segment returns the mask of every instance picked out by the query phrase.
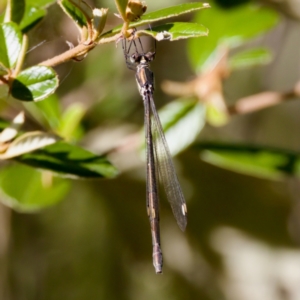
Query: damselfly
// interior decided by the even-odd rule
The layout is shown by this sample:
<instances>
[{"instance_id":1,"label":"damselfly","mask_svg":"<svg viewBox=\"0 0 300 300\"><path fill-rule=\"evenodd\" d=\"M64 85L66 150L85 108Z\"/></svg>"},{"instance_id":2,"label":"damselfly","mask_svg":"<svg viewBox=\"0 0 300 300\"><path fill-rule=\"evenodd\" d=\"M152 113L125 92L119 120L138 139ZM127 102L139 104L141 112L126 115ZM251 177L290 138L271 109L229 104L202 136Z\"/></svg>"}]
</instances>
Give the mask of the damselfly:
<instances>
[{"instance_id":1,"label":"damselfly","mask_svg":"<svg viewBox=\"0 0 300 300\"><path fill-rule=\"evenodd\" d=\"M149 217L151 229L153 250L153 263L156 273L162 273L163 260L160 239L159 210L158 177L163 185L169 202L180 229L184 231L187 224L187 209L186 204L176 173L169 149L155 105L153 98L154 86L154 78L153 73L150 69L150 62L155 58L155 52L144 52L140 39L138 39L141 49L140 53L134 39L132 39L127 50L125 41L123 44L123 48L128 68L136 71L136 80L139 92L142 97L144 105L144 118L147 162L146 170L147 186L147 212ZM133 44L135 49L134 53L130 54L130 49Z\"/></svg>"}]
</instances>

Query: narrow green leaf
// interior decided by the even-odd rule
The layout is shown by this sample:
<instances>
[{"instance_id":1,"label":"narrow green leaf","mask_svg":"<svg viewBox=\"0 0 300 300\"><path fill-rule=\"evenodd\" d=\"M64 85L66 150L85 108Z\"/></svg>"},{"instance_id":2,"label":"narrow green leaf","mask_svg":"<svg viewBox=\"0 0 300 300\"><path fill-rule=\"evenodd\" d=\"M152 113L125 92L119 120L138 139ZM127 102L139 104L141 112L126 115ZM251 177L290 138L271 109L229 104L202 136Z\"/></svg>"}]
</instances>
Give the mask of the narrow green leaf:
<instances>
[{"instance_id":1,"label":"narrow green leaf","mask_svg":"<svg viewBox=\"0 0 300 300\"><path fill-rule=\"evenodd\" d=\"M23 17L25 9L25 1L23 0L8 0L7 4L7 8L5 18L6 22L14 22L18 24L19 24Z\"/></svg>"},{"instance_id":2,"label":"narrow green leaf","mask_svg":"<svg viewBox=\"0 0 300 300\"><path fill-rule=\"evenodd\" d=\"M33 212L55 204L64 199L70 188L70 182L60 178L49 178L53 180L48 186L43 182L43 178L44 177L50 174L44 174L24 165L16 164L2 169L0 173L0 201L4 204L18 211L25 212Z\"/></svg>"},{"instance_id":3,"label":"narrow green leaf","mask_svg":"<svg viewBox=\"0 0 300 300\"><path fill-rule=\"evenodd\" d=\"M208 3L194 2L191 3L185 3L155 11L147 14L143 15L139 21L132 23L132 27L135 27L151 23L156 21L163 20L169 18L177 17L177 16L189 13L207 8L211 8L210 7Z\"/></svg>"},{"instance_id":4,"label":"narrow green leaf","mask_svg":"<svg viewBox=\"0 0 300 300\"><path fill-rule=\"evenodd\" d=\"M61 111L59 103L59 100L56 94L52 94L43 101L36 102L36 103L29 102L26 104L31 105L33 105L38 108L39 112L39 113L43 115L45 120L49 125L49 127L55 130L58 128L61 121Z\"/></svg>"},{"instance_id":5,"label":"narrow green leaf","mask_svg":"<svg viewBox=\"0 0 300 300\"><path fill-rule=\"evenodd\" d=\"M179 22L174 23L169 23L154 27L149 30L142 30L138 31L139 35L143 34L149 35L159 40L157 41L167 39L171 41L190 38L194 38L208 35L208 29L203 26L203 25L195 23Z\"/></svg>"},{"instance_id":6,"label":"narrow green leaf","mask_svg":"<svg viewBox=\"0 0 300 300\"><path fill-rule=\"evenodd\" d=\"M115 3L119 13L123 20L126 20L126 9L128 1L129 0L115 0Z\"/></svg>"},{"instance_id":7,"label":"narrow green leaf","mask_svg":"<svg viewBox=\"0 0 300 300\"><path fill-rule=\"evenodd\" d=\"M89 20L93 19L93 12L90 6L87 5L84 1L78 0L74 0L74 4L73 1L66 0L62 0L58 2L67 15L75 22L75 24L81 28L85 26L86 28L87 24L87 17Z\"/></svg>"},{"instance_id":8,"label":"narrow green leaf","mask_svg":"<svg viewBox=\"0 0 300 300\"><path fill-rule=\"evenodd\" d=\"M0 159L8 159L22 155L26 153L31 152L35 150L52 144L62 139L55 135L48 133L36 131L32 132L28 132L23 134L17 138L9 145L7 149L4 153L0 153Z\"/></svg>"},{"instance_id":9,"label":"narrow green leaf","mask_svg":"<svg viewBox=\"0 0 300 300\"><path fill-rule=\"evenodd\" d=\"M46 14L46 10L43 8L41 8L29 5L26 5L26 9L24 15L24 16L20 24L20 28L24 34L25 33L27 32L31 29L37 24L44 18Z\"/></svg>"},{"instance_id":10,"label":"narrow green leaf","mask_svg":"<svg viewBox=\"0 0 300 300\"><path fill-rule=\"evenodd\" d=\"M135 22L130 23L130 28L136 27L144 25L148 25L153 22L179 16L180 15L186 14L195 11L210 7L207 3L193 2L191 3L187 3L174 6L159 10L151 13L145 14L141 17L141 19ZM122 25L121 25L101 35L101 37L107 37L112 36L120 32Z\"/></svg>"},{"instance_id":11,"label":"narrow green leaf","mask_svg":"<svg viewBox=\"0 0 300 300\"><path fill-rule=\"evenodd\" d=\"M95 8L94 10L93 8L93 32L94 30L93 39L96 40L97 40L102 32L105 26L108 12L108 10L107 8L103 8L99 9Z\"/></svg>"},{"instance_id":12,"label":"narrow green leaf","mask_svg":"<svg viewBox=\"0 0 300 300\"><path fill-rule=\"evenodd\" d=\"M176 155L192 144L202 129L205 123L205 106L196 101L187 99L183 99L180 101L174 101L163 108L159 111L159 115L162 123L166 138L172 155Z\"/></svg>"},{"instance_id":13,"label":"narrow green leaf","mask_svg":"<svg viewBox=\"0 0 300 300\"><path fill-rule=\"evenodd\" d=\"M240 69L252 67L258 65L268 64L272 59L272 55L269 49L263 48L257 48L255 49L248 50L241 52L240 52L229 58L229 67L232 69Z\"/></svg>"},{"instance_id":14,"label":"narrow green leaf","mask_svg":"<svg viewBox=\"0 0 300 300\"><path fill-rule=\"evenodd\" d=\"M44 99L55 91L58 85L58 80L57 76L55 72L52 68L44 66L34 66L20 72L13 82L11 88L11 92L13 97L19 100L28 101L39 101Z\"/></svg>"},{"instance_id":15,"label":"narrow green leaf","mask_svg":"<svg viewBox=\"0 0 300 300\"><path fill-rule=\"evenodd\" d=\"M214 59L218 47L221 46L229 48L237 47L249 39L268 30L276 25L279 19L278 14L276 11L269 8L259 6L251 3L227 10L220 8L216 5L211 9L197 15L195 19L196 22L200 22L209 28L211 33L207 39L197 39L189 41L189 53L191 62L197 71L200 71L209 68L210 64Z\"/></svg>"},{"instance_id":16,"label":"narrow green leaf","mask_svg":"<svg viewBox=\"0 0 300 300\"><path fill-rule=\"evenodd\" d=\"M0 25L0 63L5 67L9 69L14 67L15 66L21 50L22 42L22 34L18 27L15 23L9 22L11 23L5 23Z\"/></svg>"},{"instance_id":17,"label":"narrow green leaf","mask_svg":"<svg viewBox=\"0 0 300 300\"><path fill-rule=\"evenodd\" d=\"M79 127L81 121L86 112L86 109L83 104L79 103L74 103L68 107L65 111L61 119L60 125L57 130L58 134L64 138L68 140L72 139L72 138L76 137L76 133Z\"/></svg>"},{"instance_id":18,"label":"narrow green leaf","mask_svg":"<svg viewBox=\"0 0 300 300\"><path fill-rule=\"evenodd\" d=\"M53 4L57 2L57 0L26 0L26 4L32 6L34 6L38 8L46 8Z\"/></svg>"},{"instance_id":19,"label":"narrow green leaf","mask_svg":"<svg viewBox=\"0 0 300 300\"><path fill-rule=\"evenodd\" d=\"M26 109L38 123L43 124L41 125L47 128L47 129L57 133L57 128L59 127L61 116L61 112L60 107L59 100L56 94L52 94L42 101L34 102L23 102L23 104Z\"/></svg>"},{"instance_id":20,"label":"narrow green leaf","mask_svg":"<svg viewBox=\"0 0 300 300\"><path fill-rule=\"evenodd\" d=\"M116 168L103 156L99 156L77 146L61 141L36 151L17 157L16 160L18 161L37 168L49 170L65 177L78 178L97 178L106 177L110 178L115 176L117 172Z\"/></svg>"},{"instance_id":21,"label":"narrow green leaf","mask_svg":"<svg viewBox=\"0 0 300 300\"><path fill-rule=\"evenodd\" d=\"M217 126L223 126L227 123L229 118L226 110L219 107L212 102L213 103L206 103L206 119L209 124L216 127Z\"/></svg>"},{"instance_id":22,"label":"narrow green leaf","mask_svg":"<svg viewBox=\"0 0 300 300\"><path fill-rule=\"evenodd\" d=\"M261 146L249 145L212 143L200 143L195 146L197 149L201 151L201 158L206 161L217 166L237 172L261 178L278 179L285 175L293 175L300 176L300 152L296 152L288 150Z\"/></svg>"}]
</instances>

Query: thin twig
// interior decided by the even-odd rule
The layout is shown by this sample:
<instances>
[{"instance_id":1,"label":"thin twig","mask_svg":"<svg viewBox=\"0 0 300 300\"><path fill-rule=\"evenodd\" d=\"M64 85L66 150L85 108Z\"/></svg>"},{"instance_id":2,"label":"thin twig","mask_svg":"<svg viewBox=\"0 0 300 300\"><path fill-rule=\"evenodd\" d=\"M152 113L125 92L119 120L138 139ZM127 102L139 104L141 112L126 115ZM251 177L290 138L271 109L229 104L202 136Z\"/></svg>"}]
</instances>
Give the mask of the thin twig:
<instances>
[{"instance_id":1,"label":"thin twig","mask_svg":"<svg viewBox=\"0 0 300 300\"><path fill-rule=\"evenodd\" d=\"M92 41L91 40L88 44L84 43L81 43L75 47L69 50L50 59L44 61L38 64L44 66L53 67L66 62L72 59L76 59L77 57L85 55L99 44L103 44L112 42L116 41L120 38L120 34L117 34L113 36L108 38L102 38L96 43Z\"/></svg>"},{"instance_id":2,"label":"thin twig","mask_svg":"<svg viewBox=\"0 0 300 300\"><path fill-rule=\"evenodd\" d=\"M300 85L300 80L296 85L294 90L289 91L281 93L280 92L268 91L256 94L246 97L240 99L234 104L228 107L228 111L230 115L243 114L249 113L263 109L275 105L297 98L299 98L299 94L297 91L297 85Z\"/></svg>"},{"instance_id":3,"label":"thin twig","mask_svg":"<svg viewBox=\"0 0 300 300\"><path fill-rule=\"evenodd\" d=\"M77 57L85 54L95 47L97 45L94 43L92 43L88 45L82 44L80 44L73 48L63 53L45 61L42 62L38 65L41 65L51 67L64 63L68 61Z\"/></svg>"}]
</instances>

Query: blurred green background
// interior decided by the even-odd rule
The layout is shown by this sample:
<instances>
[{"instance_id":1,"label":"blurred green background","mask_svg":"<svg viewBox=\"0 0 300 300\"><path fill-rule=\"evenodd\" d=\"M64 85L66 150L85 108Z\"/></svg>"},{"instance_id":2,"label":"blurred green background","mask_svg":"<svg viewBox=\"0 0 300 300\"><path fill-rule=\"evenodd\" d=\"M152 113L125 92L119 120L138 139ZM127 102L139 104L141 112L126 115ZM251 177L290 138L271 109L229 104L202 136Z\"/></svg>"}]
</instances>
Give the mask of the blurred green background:
<instances>
[{"instance_id":1,"label":"blurred green background","mask_svg":"<svg viewBox=\"0 0 300 300\"><path fill-rule=\"evenodd\" d=\"M121 172L115 179L73 181L69 179L62 180L66 186L56 204L34 213L19 212L0 203L0 299L9 300L153 299L254 300L292 300L300 299L300 253L298 246L300 231L299 181L296 176L281 176L274 179L234 172L203 161L198 146L203 142L236 143L286 149L297 152L300 148L300 101L291 101L249 114L232 116L226 124L218 127L206 124L192 144L173 159L188 204L188 225L185 233L178 228L165 197L161 196L161 226L164 261L163 275L156 275L152 266L150 229L145 206L145 165L136 140L143 123L143 105L136 87L134 73L127 69L120 44L113 43L97 46L81 63L70 62L55 68L61 78L57 94L62 111L79 106L83 117L71 138L87 149L98 154L108 152L110 160ZM231 104L243 97L264 91L288 91L293 89L300 77L300 2L287 0L281 1L265 0L257 3L267 5L278 18L278 22L268 30L230 47L230 55L252 47L269 47L273 58L270 63L234 71L223 82L223 93L226 103ZM210 40L217 37L228 22L227 16L234 15L233 10L256 3L250 1L209 1L212 8L196 14L184 15L180 20L196 20L211 30L208 36L196 40L172 42L165 41L157 43L157 56L152 65L156 80L156 106L160 108L176 99L162 92L161 83L165 80L186 82L202 72L195 62L195 54L202 55ZM29 33L30 46L25 66L36 64L69 49L66 41L77 43L78 33L74 25L57 4L47 7L47 17ZM89 1L94 7L109 7L108 29L117 25L121 22L112 14L117 12L113 1ZM23 195L28 191L23 185L29 167L23 167L11 179L17 192ZM184 1L147 1L148 12L180 3ZM35 116L29 106L27 118L29 128L46 127ZM257 18L253 22L246 16L239 19L241 33L245 24L251 27L266 20ZM11 116L18 107L3 108L3 116ZM153 41L147 39L145 48L153 49ZM36 192L30 197L44 197ZM2 202L8 203L1 191ZM227 38L225 28L222 38ZM181 136L175 141L180 144Z\"/></svg>"}]
</instances>

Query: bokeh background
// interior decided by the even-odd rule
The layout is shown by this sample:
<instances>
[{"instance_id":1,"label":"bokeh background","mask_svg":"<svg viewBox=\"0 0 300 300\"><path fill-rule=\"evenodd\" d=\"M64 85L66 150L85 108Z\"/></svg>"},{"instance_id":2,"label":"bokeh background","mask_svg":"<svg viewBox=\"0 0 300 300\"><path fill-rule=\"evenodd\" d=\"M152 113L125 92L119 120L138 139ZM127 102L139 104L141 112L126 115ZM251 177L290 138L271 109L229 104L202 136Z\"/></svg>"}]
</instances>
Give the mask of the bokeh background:
<instances>
[{"instance_id":1,"label":"bokeh background","mask_svg":"<svg viewBox=\"0 0 300 300\"><path fill-rule=\"evenodd\" d=\"M83 112L80 123L73 136L77 143L95 153L108 153L108 158L120 171L115 179L73 181L67 178L68 191L54 204L33 213L12 209L5 204L7 199L1 194L0 215L0 299L10 300L155 299L248 300L300 300L300 230L299 181L294 174L273 178L236 172L202 160L198 146L203 142L222 142L273 147L297 152L300 148L300 104L297 98L247 114L234 114L221 126L213 126L207 122L192 144L175 157L174 161L188 206L188 225L184 234L178 227L165 196L161 195L161 228L164 263L163 275L156 275L152 265L152 251L150 230L145 205L145 166L137 137L141 136L143 120L143 105L136 87L134 73L127 69L120 44L113 43L97 46L81 63L69 62L55 68L61 78L57 94L62 112L73 106ZM225 15L245 5L265 5L278 15L278 22L267 31L257 35L231 50L230 55L253 46L268 47L273 55L269 63L231 72L227 78L222 80L222 94L227 104L233 104L241 98L265 91L283 92L293 90L300 78L300 2L290 0L240 1L220 0L208 1L212 9L181 17L181 21L198 20L217 9ZM78 33L74 25L56 3L47 8L47 17L29 33L30 49L25 63L28 67L69 49L66 41L77 43ZM192 42L184 40L176 42L163 41L157 44L157 56L152 66L156 79L156 102L159 109L177 99L162 92L161 83L167 80L186 82L202 74L191 57ZM112 14L117 12L113 1L88 1L92 6L111 8L107 24L109 29L122 22ZM149 12L183 2L184 1L159 0L147 2ZM27 187L21 184L28 167L23 167L22 172L11 178L22 195L27 193ZM38 121L30 107L26 107L29 128L43 128L43 123ZM214 30L210 30L209 37L200 37L197 42L199 55L205 47L205 39L214 38ZM5 117L12 116L20 107L14 104L2 110ZM201 23L209 29L212 23L215 30L225 25L217 17L209 24ZM145 47L153 49L153 41L145 40ZM177 144L184 137L177 135ZM1 1L1 9L5 9L5 3Z\"/></svg>"}]
</instances>

